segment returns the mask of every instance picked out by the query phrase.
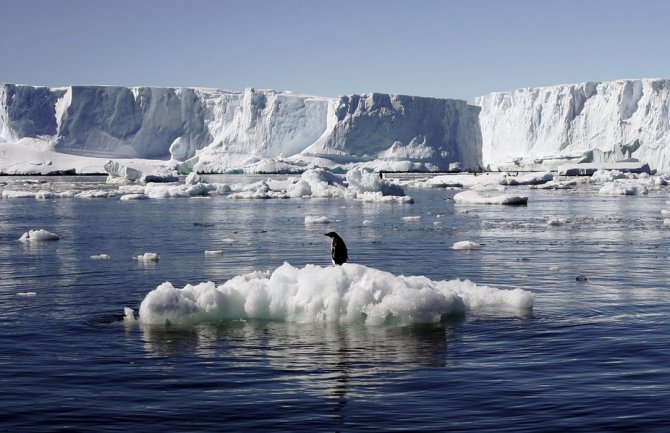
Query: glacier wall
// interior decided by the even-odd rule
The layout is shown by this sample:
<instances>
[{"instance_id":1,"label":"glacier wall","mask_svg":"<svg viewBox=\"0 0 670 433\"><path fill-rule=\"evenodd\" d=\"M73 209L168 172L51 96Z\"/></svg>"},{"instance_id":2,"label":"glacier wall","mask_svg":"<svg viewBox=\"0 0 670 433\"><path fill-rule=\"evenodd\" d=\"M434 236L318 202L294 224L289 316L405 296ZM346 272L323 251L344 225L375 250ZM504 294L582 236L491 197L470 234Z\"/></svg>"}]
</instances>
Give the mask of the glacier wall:
<instances>
[{"instance_id":1,"label":"glacier wall","mask_svg":"<svg viewBox=\"0 0 670 433\"><path fill-rule=\"evenodd\" d=\"M247 89L242 93L216 89L95 86L77 86L54 88L1 84L0 89L0 143L22 143L28 138L50 143L54 151L67 154L105 158L131 158L187 161L192 166L209 171L222 171L262 158L304 157L341 163L380 160L400 160L418 162L424 169L447 170L452 163L460 163L463 168L481 167L481 137L478 120L479 108L457 100L377 94L352 95L339 98L328 98L269 90Z\"/></svg>"},{"instance_id":2,"label":"glacier wall","mask_svg":"<svg viewBox=\"0 0 670 433\"><path fill-rule=\"evenodd\" d=\"M628 158L636 158L659 170L670 171L670 81L661 79L642 79L597 82L536 88L528 88L492 94L477 98L475 104L481 107L480 120L482 139L482 153L483 163L490 168L505 167L512 163L521 165L554 160L563 161L572 159L581 162L612 162Z\"/></svg>"}]
</instances>

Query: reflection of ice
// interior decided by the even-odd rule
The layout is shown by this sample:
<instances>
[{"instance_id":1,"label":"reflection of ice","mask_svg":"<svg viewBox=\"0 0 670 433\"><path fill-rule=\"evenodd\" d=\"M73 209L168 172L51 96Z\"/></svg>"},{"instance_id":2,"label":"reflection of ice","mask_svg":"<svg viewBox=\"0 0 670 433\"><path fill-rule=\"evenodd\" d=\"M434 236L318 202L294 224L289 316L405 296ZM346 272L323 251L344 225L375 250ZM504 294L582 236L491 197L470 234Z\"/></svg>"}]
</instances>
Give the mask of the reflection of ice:
<instances>
[{"instance_id":1,"label":"reflection of ice","mask_svg":"<svg viewBox=\"0 0 670 433\"><path fill-rule=\"evenodd\" d=\"M139 326L147 357L195 355L205 360L216 360L216 364L228 370L230 383L243 382L248 386L251 380L271 380L333 403L333 410L339 413L351 398L362 397L356 393L377 394L385 384L384 373L402 372L410 369L430 367L449 367L448 343L454 332L454 324L420 325L405 327L370 327L362 325L323 324L303 324L257 321L219 321L184 327L164 327L134 323L130 326ZM268 371L262 378L247 372Z\"/></svg>"}]
</instances>

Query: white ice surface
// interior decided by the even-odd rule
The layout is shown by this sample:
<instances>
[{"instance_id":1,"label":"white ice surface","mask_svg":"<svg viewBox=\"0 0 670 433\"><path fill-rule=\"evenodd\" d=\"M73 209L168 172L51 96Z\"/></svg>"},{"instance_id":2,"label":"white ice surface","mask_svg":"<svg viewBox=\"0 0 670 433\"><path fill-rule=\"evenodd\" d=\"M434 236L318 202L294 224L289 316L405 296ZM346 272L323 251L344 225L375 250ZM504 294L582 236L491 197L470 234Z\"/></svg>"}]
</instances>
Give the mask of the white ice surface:
<instances>
[{"instance_id":1,"label":"white ice surface","mask_svg":"<svg viewBox=\"0 0 670 433\"><path fill-rule=\"evenodd\" d=\"M313 265L297 268L286 263L272 272L254 272L237 276L218 286L211 281L176 289L169 281L162 284L147 294L139 307L139 322L146 324L166 325L186 325L213 319L258 319L294 322L333 322L364 323L372 325L438 322L446 316L471 312L488 312L513 316L527 314L532 308L535 297L533 293L519 289L505 290L479 285L467 280L434 281L422 276L397 276L390 273L361 265L347 263L342 266L324 267ZM126 317L134 316L126 310Z\"/></svg>"},{"instance_id":2,"label":"white ice surface","mask_svg":"<svg viewBox=\"0 0 670 433\"><path fill-rule=\"evenodd\" d=\"M24 242L30 242L34 241L38 242L45 241L51 241L60 240L59 236L55 234L44 229L39 229L37 230L30 230L22 235L19 239L19 241Z\"/></svg>"},{"instance_id":3,"label":"white ice surface","mask_svg":"<svg viewBox=\"0 0 670 433\"><path fill-rule=\"evenodd\" d=\"M513 205L526 204L528 200L527 196L507 194L500 194L492 196L488 195L483 195L474 190L468 190L455 194L454 199L455 203L468 204L484 204L507 205Z\"/></svg>"}]
</instances>

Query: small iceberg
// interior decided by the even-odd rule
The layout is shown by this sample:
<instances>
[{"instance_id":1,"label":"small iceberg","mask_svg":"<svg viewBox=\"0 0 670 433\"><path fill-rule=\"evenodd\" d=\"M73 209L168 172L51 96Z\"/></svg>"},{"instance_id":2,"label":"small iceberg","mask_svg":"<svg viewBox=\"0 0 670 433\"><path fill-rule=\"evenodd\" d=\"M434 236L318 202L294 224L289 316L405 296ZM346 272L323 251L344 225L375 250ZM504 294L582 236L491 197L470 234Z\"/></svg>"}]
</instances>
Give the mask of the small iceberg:
<instances>
[{"instance_id":1,"label":"small iceberg","mask_svg":"<svg viewBox=\"0 0 670 433\"><path fill-rule=\"evenodd\" d=\"M208 257L215 256L220 256L224 254L223 250L205 250L204 253L205 256L210 256Z\"/></svg>"},{"instance_id":2,"label":"small iceberg","mask_svg":"<svg viewBox=\"0 0 670 433\"><path fill-rule=\"evenodd\" d=\"M455 250L469 250L478 249L482 246L478 243L473 241L466 240L464 241L460 241L456 242L452 245L452 249Z\"/></svg>"},{"instance_id":3,"label":"small iceberg","mask_svg":"<svg viewBox=\"0 0 670 433\"><path fill-rule=\"evenodd\" d=\"M482 204L505 205L526 205L528 200L528 196L521 196L506 194L491 196L482 196L479 192L472 190L468 190L459 193L454 196L454 200L456 203L467 204Z\"/></svg>"},{"instance_id":4,"label":"small iceberg","mask_svg":"<svg viewBox=\"0 0 670 433\"><path fill-rule=\"evenodd\" d=\"M329 224L330 222L326 216L322 216L306 215L304 221L305 225L318 224Z\"/></svg>"},{"instance_id":5,"label":"small iceberg","mask_svg":"<svg viewBox=\"0 0 670 433\"><path fill-rule=\"evenodd\" d=\"M39 241L37 242L48 241L55 241L60 239L58 235L43 229L37 230L30 230L22 235L19 239L19 241L24 242Z\"/></svg>"},{"instance_id":6,"label":"small iceberg","mask_svg":"<svg viewBox=\"0 0 670 433\"><path fill-rule=\"evenodd\" d=\"M285 263L273 271L262 272L258 271L237 276L218 286L210 281L178 288L166 281L148 293L140 305L138 321L143 324L165 325L169 324L196 325L205 321L224 319L256 319L303 323L323 322L356 323L377 326L392 326L416 323L436 323L458 314L490 312L496 315L517 317L530 314L536 296L531 292L520 289L502 289L479 285L467 280L432 280L424 276L398 276L388 272L362 265L346 263L341 266L304 265L301 269ZM134 315L128 307L123 310L128 321L134 320Z\"/></svg>"},{"instance_id":7,"label":"small iceberg","mask_svg":"<svg viewBox=\"0 0 670 433\"><path fill-rule=\"evenodd\" d=\"M143 255L139 255L134 257L134 260L142 262L155 262L159 261L160 258L158 254L156 253L145 252Z\"/></svg>"}]
</instances>

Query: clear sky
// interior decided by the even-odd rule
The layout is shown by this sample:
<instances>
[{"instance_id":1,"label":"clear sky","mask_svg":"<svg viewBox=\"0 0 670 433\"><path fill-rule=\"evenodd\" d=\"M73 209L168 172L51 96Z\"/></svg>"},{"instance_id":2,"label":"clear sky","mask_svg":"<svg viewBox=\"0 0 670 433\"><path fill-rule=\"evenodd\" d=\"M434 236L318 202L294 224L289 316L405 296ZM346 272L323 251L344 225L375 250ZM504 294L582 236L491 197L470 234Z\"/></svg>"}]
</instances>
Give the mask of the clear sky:
<instances>
[{"instance_id":1,"label":"clear sky","mask_svg":"<svg viewBox=\"0 0 670 433\"><path fill-rule=\"evenodd\" d=\"M326 96L368 92L379 92L464 99L472 102L477 95L525 87L631 78L670 78L670 0L219 0L0 0L0 82L55 86L83 84L214 87L240 91L246 87L269 88Z\"/></svg>"}]
</instances>

